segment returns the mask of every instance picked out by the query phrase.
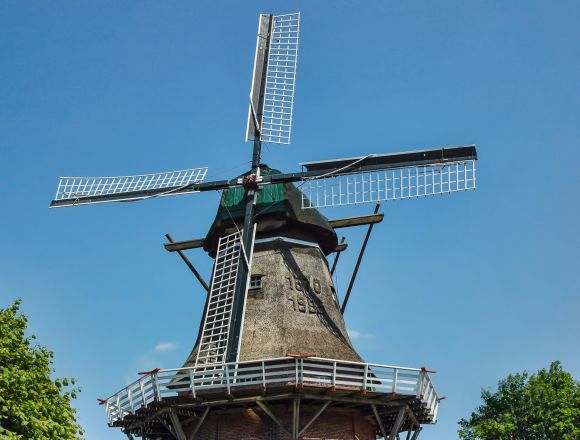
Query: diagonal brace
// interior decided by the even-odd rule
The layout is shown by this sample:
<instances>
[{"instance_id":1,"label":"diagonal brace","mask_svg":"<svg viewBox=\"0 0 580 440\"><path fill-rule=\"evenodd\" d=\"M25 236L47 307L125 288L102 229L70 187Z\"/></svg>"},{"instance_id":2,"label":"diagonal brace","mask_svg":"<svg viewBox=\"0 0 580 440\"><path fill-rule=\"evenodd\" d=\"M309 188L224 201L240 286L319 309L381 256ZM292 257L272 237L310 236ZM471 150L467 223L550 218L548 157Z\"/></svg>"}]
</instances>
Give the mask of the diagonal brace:
<instances>
[{"instance_id":1,"label":"diagonal brace","mask_svg":"<svg viewBox=\"0 0 580 440\"><path fill-rule=\"evenodd\" d=\"M422 429L422 427L420 427L418 428L414 431L414 433L412 437L411 440L416 440L418 437Z\"/></svg>"},{"instance_id":2,"label":"diagonal brace","mask_svg":"<svg viewBox=\"0 0 580 440\"><path fill-rule=\"evenodd\" d=\"M345 311L353 286L364 254L369 239L374 225L374 223L370 223L368 228L354 269L346 294L341 307L341 313L343 316ZM380 203L377 203L374 211L374 215L376 215L380 208Z\"/></svg>"},{"instance_id":3,"label":"diagonal brace","mask_svg":"<svg viewBox=\"0 0 580 440\"><path fill-rule=\"evenodd\" d=\"M201 416L196 425L194 429L189 435L186 440L193 440L195 437L201 426L205 420L208 414L211 407L207 406Z\"/></svg>"},{"instance_id":4,"label":"diagonal brace","mask_svg":"<svg viewBox=\"0 0 580 440\"><path fill-rule=\"evenodd\" d=\"M375 404L371 404L372 409L374 414L381 433L384 439L387 439L386 432L384 426L376 408L376 406Z\"/></svg>"},{"instance_id":5,"label":"diagonal brace","mask_svg":"<svg viewBox=\"0 0 580 440\"><path fill-rule=\"evenodd\" d=\"M173 437L178 438L174 432L173 426L161 417L156 418L162 423L167 430Z\"/></svg>"},{"instance_id":6,"label":"diagonal brace","mask_svg":"<svg viewBox=\"0 0 580 440\"><path fill-rule=\"evenodd\" d=\"M208 294L210 290L209 287L201 275L189 260L182 250L178 249L177 251L179 255L200 283ZM175 243L170 233L164 234L170 243Z\"/></svg>"},{"instance_id":7,"label":"diagonal brace","mask_svg":"<svg viewBox=\"0 0 580 440\"><path fill-rule=\"evenodd\" d=\"M388 440L395 440L400 429L403 424L405 418L406 408L407 407L401 407L398 413L395 421L392 427L391 431L389 435Z\"/></svg>"},{"instance_id":8,"label":"diagonal brace","mask_svg":"<svg viewBox=\"0 0 580 440\"><path fill-rule=\"evenodd\" d=\"M324 404L317 412L317 413L313 415L309 421L302 427L298 433L297 438L300 438L307 430L317 419L326 409L332 402L328 401L324 403Z\"/></svg>"},{"instance_id":9,"label":"diagonal brace","mask_svg":"<svg viewBox=\"0 0 580 440\"><path fill-rule=\"evenodd\" d=\"M292 434L282 422L271 410L266 404L266 403L259 400L257 400L256 403L275 423L287 433L291 436L292 436Z\"/></svg>"},{"instance_id":10,"label":"diagonal brace","mask_svg":"<svg viewBox=\"0 0 580 440\"><path fill-rule=\"evenodd\" d=\"M298 433L300 422L300 399L296 397L293 401L293 412L292 433L292 438L297 440L298 436L299 438Z\"/></svg>"},{"instance_id":11,"label":"diagonal brace","mask_svg":"<svg viewBox=\"0 0 580 440\"><path fill-rule=\"evenodd\" d=\"M170 410L169 415L169 416L173 426L175 434L174 434L177 439L180 440L187 440L182 426L179 418L175 412L171 411Z\"/></svg>"}]
</instances>

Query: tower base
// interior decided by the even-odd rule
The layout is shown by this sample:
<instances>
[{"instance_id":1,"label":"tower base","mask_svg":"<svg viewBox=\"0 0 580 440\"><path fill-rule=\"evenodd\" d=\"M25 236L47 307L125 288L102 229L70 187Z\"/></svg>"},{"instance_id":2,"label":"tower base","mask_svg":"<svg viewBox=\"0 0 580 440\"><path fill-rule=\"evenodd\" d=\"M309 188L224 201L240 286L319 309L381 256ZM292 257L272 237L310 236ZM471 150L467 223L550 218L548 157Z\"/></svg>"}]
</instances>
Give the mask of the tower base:
<instances>
[{"instance_id":1,"label":"tower base","mask_svg":"<svg viewBox=\"0 0 580 440\"><path fill-rule=\"evenodd\" d=\"M285 427L281 427L260 408L246 409L236 414L218 413L208 417L199 430L195 438L201 440L289 440L293 438L287 427L291 429L293 417L293 410L286 405L268 405ZM376 426L373 420L357 411L339 409L328 409L321 415L303 432L299 432L297 437L306 440L354 440L376 440ZM314 417L320 409L321 405L300 405L300 416L303 426Z\"/></svg>"}]
</instances>

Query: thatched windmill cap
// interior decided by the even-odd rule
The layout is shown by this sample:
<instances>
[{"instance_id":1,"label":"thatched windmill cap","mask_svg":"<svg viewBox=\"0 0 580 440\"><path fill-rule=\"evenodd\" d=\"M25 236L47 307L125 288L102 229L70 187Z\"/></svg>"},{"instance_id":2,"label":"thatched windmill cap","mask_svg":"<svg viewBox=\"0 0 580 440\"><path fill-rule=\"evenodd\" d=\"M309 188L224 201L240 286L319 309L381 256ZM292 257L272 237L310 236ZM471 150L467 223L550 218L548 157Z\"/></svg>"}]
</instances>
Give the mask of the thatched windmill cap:
<instances>
[{"instance_id":1,"label":"thatched windmill cap","mask_svg":"<svg viewBox=\"0 0 580 440\"><path fill-rule=\"evenodd\" d=\"M336 233L329 223L327 218L314 208L302 209L302 194L294 184L290 183L267 184L259 190L255 211L258 224L257 236L264 237L282 235L317 242L322 251L327 255L335 250L338 243ZM236 187L224 191L216 217L208 233L204 243L204 249L214 257L219 237L235 231L234 220L240 230L243 223L245 206L245 189L241 187ZM261 176L281 174L281 171L260 165ZM246 176L250 173L246 173L238 177Z\"/></svg>"}]
</instances>

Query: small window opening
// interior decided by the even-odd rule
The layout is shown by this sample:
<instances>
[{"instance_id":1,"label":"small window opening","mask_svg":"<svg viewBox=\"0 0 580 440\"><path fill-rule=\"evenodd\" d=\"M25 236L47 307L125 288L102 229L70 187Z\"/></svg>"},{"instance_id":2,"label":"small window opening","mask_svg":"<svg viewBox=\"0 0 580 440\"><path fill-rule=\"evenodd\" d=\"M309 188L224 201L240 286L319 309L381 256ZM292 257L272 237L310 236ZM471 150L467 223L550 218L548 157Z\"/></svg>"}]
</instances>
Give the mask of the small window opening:
<instances>
[{"instance_id":1,"label":"small window opening","mask_svg":"<svg viewBox=\"0 0 580 440\"><path fill-rule=\"evenodd\" d=\"M262 275L252 275L250 279L250 289L261 289L262 287Z\"/></svg>"}]
</instances>

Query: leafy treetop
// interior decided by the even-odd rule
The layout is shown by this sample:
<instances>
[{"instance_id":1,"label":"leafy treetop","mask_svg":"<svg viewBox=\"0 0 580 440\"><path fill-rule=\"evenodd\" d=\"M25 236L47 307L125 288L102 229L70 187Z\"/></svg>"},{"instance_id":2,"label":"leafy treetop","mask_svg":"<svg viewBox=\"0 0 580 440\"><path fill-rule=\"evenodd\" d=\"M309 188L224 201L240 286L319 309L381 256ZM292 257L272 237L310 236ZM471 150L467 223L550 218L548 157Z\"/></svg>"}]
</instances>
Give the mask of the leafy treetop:
<instances>
[{"instance_id":1,"label":"leafy treetop","mask_svg":"<svg viewBox=\"0 0 580 440\"><path fill-rule=\"evenodd\" d=\"M573 376L562 369L560 362L554 361L547 370L543 369L531 375L526 372L510 375L499 382L497 391L482 390L481 395L483 402L470 417L459 421L460 428L458 432L460 439L468 440L580 440L580 382L574 380Z\"/></svg>"},{"instance_id":2,"label":"leafy treetop","mask_svg":"<svg viewBox=\"0 0 580 440\"><path fill-rule=\"evenodd\" d=\"M25 336L28 323L27 317L19 312L21 300L17 300L6 309L0 309L0 438L8 440L23 439L37 440L44 439L58 439L65 440L81 438L82 430L76 419L76 410L70 406L79 391L73 379L51 379L53 353L46 348L33 343L35 336Z\"/></svg>"}]
</instances>

